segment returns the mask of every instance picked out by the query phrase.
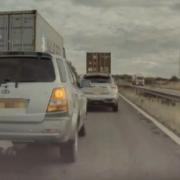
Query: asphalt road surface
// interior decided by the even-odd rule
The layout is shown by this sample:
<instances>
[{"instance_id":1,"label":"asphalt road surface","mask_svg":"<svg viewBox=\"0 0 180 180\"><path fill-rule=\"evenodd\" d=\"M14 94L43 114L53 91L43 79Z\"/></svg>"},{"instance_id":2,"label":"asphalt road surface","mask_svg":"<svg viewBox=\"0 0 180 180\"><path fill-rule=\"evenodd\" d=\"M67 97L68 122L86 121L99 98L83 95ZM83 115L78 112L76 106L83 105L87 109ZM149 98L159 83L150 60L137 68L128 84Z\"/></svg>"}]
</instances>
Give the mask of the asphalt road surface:
<instances>
[{"instance_id":1,"label":"asphalt road surface","mask_svg":"<svg viewBox=\"0 0 180 180\"><path fill-rule=\"evenodd\" d=\"M87 130L87 137L79 140L79 154L78 161L73 164L64 164L59 159L58 148L47 145L32 145L19 149L16 156L0 155L0 180L180 180L180 147L173 142L164 134L151 123L142 116L121 99L119 100L119 113L113 113L110 109L102 108L91 109L91 111L88 115L88 119L86 124Z\"/></svg>"}]
</instances>

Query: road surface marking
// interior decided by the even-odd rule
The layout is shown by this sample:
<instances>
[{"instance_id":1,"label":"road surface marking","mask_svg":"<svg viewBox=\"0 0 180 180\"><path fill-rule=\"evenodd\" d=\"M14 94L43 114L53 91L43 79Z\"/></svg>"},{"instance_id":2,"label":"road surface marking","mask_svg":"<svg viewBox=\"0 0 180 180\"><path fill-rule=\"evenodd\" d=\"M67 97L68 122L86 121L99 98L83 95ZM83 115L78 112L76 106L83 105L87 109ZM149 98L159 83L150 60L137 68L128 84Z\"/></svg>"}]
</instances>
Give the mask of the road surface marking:
<instances>
[{"instance_id":1,"label":"road surface marking","mask_svg":"<svg viewBox=\"0 0 180 180\"><path fill-rule=\"evenodd\" d=\"M132 102L122 95L120 93L120 97L123 99L134 108L139 112L145 117L151 121L161 130L168 136L176 143L179 145L180 145L180 137L179 137L173 132L166 127L153 117L147 113L139 107Z\"/></svg>"}]
</instances>

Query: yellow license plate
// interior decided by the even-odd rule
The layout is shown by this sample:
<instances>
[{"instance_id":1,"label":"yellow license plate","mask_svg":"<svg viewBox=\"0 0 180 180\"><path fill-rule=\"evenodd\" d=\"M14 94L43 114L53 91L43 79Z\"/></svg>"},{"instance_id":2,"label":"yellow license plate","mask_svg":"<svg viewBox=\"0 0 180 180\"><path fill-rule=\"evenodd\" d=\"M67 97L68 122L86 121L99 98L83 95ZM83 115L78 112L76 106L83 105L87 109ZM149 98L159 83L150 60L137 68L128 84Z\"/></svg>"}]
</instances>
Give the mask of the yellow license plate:
<instances>
[{"instance_id":1,"label":"yellow license plate","mask_svg":"<svg viewBox=\"0 0 180 180\"><path fill-rule=\"evenodd\" d=\"M21 100L9 99L0 99L0 108L25 108L26 106L26 105L25 101Z\"/></svg>"}]
</instances>

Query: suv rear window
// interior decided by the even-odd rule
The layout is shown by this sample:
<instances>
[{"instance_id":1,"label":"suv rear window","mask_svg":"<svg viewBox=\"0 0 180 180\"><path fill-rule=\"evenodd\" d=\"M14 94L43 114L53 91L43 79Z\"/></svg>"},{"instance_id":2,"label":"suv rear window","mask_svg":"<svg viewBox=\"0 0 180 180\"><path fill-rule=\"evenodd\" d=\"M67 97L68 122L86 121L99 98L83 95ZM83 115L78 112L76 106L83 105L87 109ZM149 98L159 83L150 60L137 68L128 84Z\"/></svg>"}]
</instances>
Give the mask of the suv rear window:
<instances>
[{"instance_id":1,"label":"suv rear window","mask_svg":"<svg viewBox=\"0 0 180 180\"><path fill-rule=\"evenodd\" d=\"M84 79L87 80L88 80L92 83L111 83L111 79L110 76L85 76Z\"/></svg>"},{"instance_id":2,"label":"suv rear window","mask_svg":"<svg viewBox=\"0 0 180 180\"><path fill-rule=\"evenodd\" d=\"M41 58L27 57L19 57L13 58L5 57L1 58L0 59L0 82L46 82L51 82L55 80L55 74L53 65L51 59L45 58L39 59Z\"/></svg>"}]
</instances>

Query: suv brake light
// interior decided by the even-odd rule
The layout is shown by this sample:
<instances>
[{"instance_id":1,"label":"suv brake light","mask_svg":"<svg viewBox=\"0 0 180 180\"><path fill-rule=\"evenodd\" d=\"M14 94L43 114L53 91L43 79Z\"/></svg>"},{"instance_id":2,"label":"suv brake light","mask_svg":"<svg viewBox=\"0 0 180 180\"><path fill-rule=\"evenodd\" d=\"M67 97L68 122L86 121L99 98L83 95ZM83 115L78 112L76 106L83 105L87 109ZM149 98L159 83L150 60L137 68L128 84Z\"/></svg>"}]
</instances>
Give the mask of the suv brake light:
<instances>
[{"instance_id":1,"label":"suv brake light","mask_svg":"<svg viewBox=\"0 0 180 180\"><path fill-rule=\"evenodd\" d=\"M47 109L47 112L67 112L68 110L67 94L65 88L61 87L59 88L54 88L51 95Z\"/></svg>"},{"instance_id":2,"label":"suv brake light","mask_svg":"<svg viewBox=\"0 0 180 180\"><path fill-rule=\"evenodd\" d=\"M118 87L114 85L110 87L112 88L112 90L117 93L118 91Z\"/></svg>"}]
</instances>

